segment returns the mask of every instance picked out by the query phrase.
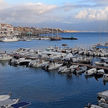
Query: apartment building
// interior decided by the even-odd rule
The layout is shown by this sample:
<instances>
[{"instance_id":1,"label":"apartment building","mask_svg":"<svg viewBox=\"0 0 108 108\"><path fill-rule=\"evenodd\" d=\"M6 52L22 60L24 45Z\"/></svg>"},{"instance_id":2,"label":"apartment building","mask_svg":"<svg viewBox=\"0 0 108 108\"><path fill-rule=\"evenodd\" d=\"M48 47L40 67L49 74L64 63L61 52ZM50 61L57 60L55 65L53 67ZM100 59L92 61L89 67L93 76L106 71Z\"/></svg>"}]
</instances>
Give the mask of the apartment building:
<instances>
[{"instance_id":1,"label":"apartment building","mask_svg":"<svg viewBox=\"0 0 108 108\"><path fill-rule=\"evenodd\" d=\"M0 37L9 36L13 36L14 34L14 29L12 25L8 24L0 24Z\"/></svg>"}]
</instances>

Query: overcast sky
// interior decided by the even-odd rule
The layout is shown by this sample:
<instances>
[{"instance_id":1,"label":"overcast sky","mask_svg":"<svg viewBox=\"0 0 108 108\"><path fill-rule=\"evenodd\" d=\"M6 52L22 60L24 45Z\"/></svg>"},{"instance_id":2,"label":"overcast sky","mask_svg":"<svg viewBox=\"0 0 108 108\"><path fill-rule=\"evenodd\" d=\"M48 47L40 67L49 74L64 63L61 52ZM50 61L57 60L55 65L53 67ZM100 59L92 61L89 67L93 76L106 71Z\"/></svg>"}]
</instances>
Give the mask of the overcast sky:
<instances>
[{"instance_id":1,"label":"overcast sky","mask_svg":"<svg viewBox=\"0 0 108 108\"><path fill-rule=\"evenodd\" d=\"M57 28L59 27L63 29L77 30L84 31L108 31L108 0L0 0L0 22L3 23L9 23L15 25L31 26L46 27L53 27Z\"/></svg>"}]
</instances>

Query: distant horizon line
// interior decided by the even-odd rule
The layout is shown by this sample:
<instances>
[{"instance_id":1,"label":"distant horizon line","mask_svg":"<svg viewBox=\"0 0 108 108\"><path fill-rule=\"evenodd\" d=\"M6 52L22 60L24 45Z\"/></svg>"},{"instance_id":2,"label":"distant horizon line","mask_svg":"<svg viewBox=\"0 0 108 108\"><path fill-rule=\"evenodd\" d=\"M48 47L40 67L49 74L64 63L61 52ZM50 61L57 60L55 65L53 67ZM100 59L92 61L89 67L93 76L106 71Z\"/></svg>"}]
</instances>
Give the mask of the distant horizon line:
<instances>
[{"instance_id":1,"label":"distant horizon line","mask_svg":"<svg viewBox=\"0 0 108 108\"><path fill-rule=\"evenodd\" d=\"M71 33L78 33L79 31L79 33L83 32L81 33L85 32L86 34L86 32L93 33L108 33L108 31L83 31L71 30L64 30L64 32Z\"/></svg>"}]
</instances>

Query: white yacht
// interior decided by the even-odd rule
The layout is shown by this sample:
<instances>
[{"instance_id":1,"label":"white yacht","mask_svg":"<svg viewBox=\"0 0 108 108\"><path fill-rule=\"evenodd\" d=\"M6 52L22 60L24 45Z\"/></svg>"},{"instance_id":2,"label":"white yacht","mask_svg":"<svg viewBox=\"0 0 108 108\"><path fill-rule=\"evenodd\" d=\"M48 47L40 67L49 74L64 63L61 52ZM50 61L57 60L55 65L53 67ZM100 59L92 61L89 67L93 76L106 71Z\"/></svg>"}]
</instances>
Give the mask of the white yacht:
<instances>
[{"instance_id":1,"label":"white yacht","mask_svg":"<svg viewBox=\"0 0 108 108\"><path fill-rule=\"evenodd\" d=\"M0 101L2 101L6 100L10 98L10 95L0 95Z\"/></svg>"},{"instance_id":2,"label":"white yacht","mask_svg":"<svg viewBox=\"0 0 108 108\"><path fill-rule=\"evenodd\" d=\"M11 105L13 105L19 102L19 99L10 99L10 95L0 95L0 108L11 108Z\"/></svg>"},{"instance_id":3,"label":"white yacht","mask_svg":"<svg viewBox=\"0 0 108 108\"><path fill-rule=\"evenodd\" d=\"M18 41L20 40L16 37L5 37L0 40L2 42L11 42Z\"/></svg>"}]
</instances>

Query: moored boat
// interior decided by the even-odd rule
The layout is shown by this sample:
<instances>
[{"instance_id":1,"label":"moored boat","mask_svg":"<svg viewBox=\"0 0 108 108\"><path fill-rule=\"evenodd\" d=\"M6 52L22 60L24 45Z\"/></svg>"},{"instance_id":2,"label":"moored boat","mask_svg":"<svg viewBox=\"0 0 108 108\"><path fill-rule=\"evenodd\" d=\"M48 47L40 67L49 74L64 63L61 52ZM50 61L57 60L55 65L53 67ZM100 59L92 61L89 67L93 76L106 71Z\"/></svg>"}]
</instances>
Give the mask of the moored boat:
<instances>
[{"instance_id":1,"label":"moored boat","mask_svg":"<svg viewBox=\"0 0 108 108\"><path fill-rule=\"evenodd\" d=\"M3 54L1 54L0 57L0 61L7 61L13 58L9 55L5 53Z\"/></svg>"},{"instance_id":2,"label":"moored boat","mask_svg":"<svg viewBox=\"0 0 108 108\"><path fill-rule=\"evenodd\" d=\"M50 40L53 41L59 41L63 38L59 37L50 37Z\"/></svg>"},{"instance_id":3,"label":"moored boat","mask_svg":"<svg viewBox=\"0 0 108 108\"><path fill-rule=\"evenodd\" d=\"M105 73L104 69L101 69L97 70L97 71L95 75L98 76L103 76L104 72Z\"/></svg>"},{"instance_id":4,"label":"moored boat","mask_svg":"<svg viewBox=\"0 0 108 108\"><path fill-rule=\"evenodd\" d=\"M13 108L11 106L19 102L19 99L10 99L10 95L0 95L0 108Z\"/></svg>"},{"instance_id":5,"label":"moored boat","mask_svg":"<svg viewBox=\"0 0 108 108\"><path fill-rule=\"evenodd\" d=\"M108 74L104 74L103 77L103 81L108 81Z\"/></svg>"},{"instance_id":6,"label":"moored boat","mask_svg":"<svg viewBox=\"0 0 108 108\"><path fill-rule=\"evenodd\" d=\"M18 41L20 40L16 37L12 37L8 36L10 37L5 37L1 39L0 40L2 42L13 42Z\"/></svg>"},{"instance_id":7,"label":"moored boat","mask_svg":"<svg viewBox=\"0 0 108 108\"><path fill-rule=\"evenodd\" d=\"M86 76L91 76L95 74L96 74L97 69L95 68L91 68L93 69L90 69L86 72L85 73Z\"/></svg>"}]
</instances>

